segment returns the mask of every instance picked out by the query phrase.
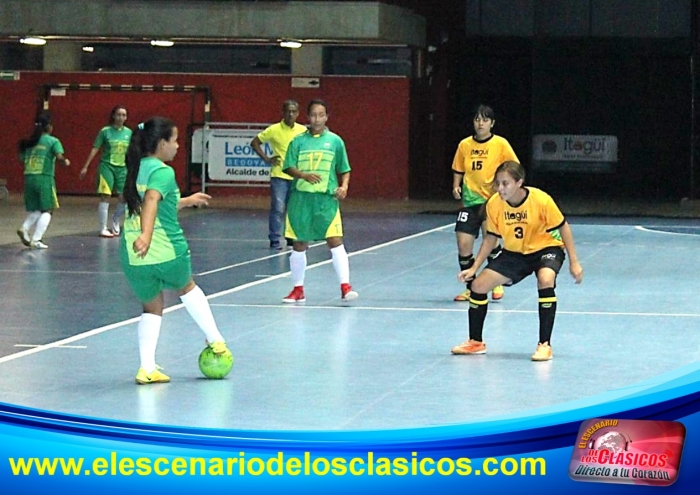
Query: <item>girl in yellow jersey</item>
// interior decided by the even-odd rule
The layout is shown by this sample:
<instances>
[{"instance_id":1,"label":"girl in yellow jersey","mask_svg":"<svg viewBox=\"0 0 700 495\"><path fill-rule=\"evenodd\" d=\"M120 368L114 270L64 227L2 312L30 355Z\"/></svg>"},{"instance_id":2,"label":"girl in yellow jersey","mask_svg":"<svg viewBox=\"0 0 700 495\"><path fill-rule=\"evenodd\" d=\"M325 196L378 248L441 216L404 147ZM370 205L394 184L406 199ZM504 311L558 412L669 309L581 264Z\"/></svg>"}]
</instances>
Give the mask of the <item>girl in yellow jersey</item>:
<instances>
[{"instance_id":1,"label":"girl in yellow jersey","mask_svg":"<svg viewBox=\"0 0 700 495\"><path fill-rule=\"evenodd\" d=\"M486 353L486 346L482 339L483 327L488 305L487 293L498 285L510 285L518 283L532 273L536 273L539 298L539 341L535 352L532 356L532 361L547 361L552 359L551 336L555 318L557 301L555 293L556 278L565 259L565 250L569 257L569 270L576 283L581 283L584 271L578 261L571 229L563 215L551 197L546 193L536 188L523 186L525 175L523 167L516 162L506 161L497 168L494 186L498 194L494 194L486 204L487 232L473 266L458 273L458 279L463 282L471 280L469 319L469 340L453 348L451 353L466 355ZM497 256L489 260L487 267L474 279L476 273L501 238L503 242L503 251Z\"/></svg>"},{"instance_id":2,"label":"girl in yellow jersey","mask_svg":"<svg viewBox=\"0 0 700 495\"><path fill-rule=\"evenodd\" d=\"M459 211L455 226L460 270L466 270L474 264L473 247L475 240L484 228L484 205L494 192L491 187L494 179L496 168L505 161L519 161L508 141L504 138L491 132L495 122L494 110L486 105L479 105L475 110L473 119L474 133L460 142L452 164L453 178L453 187L452 191L454 198L462 200L462 207ZM465 291L454 297L454 301L469 301L470 282L467 282ZM500 300L503 296L502 286L493 287L492 300ZM497 247L492 256L497 254L501 248Z\"/></svg>"}]
</instances>

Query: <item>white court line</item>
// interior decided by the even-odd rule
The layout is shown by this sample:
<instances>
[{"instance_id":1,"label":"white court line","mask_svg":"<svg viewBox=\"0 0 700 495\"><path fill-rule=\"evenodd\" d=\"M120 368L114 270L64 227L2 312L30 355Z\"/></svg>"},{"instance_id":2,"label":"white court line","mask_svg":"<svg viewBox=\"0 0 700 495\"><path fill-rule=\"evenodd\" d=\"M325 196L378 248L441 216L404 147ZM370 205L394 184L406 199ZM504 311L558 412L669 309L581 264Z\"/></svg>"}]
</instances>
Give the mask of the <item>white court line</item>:
<instances>
[{"instance_id":1,"label":"white court line","mask_svg":"<svg viewBox=\"0 0 700 495\"><path fill-rule=\"evenodd\" d=\"M464 313L468 312L468 307L462 308L430 308L400 307L355 306L348 304L337 306L316 306L303 303L297 304L274 304L270 305L260 304L241 304L219 303L212 303L211 306L220 307L265 308L296 308L330 310L354 310L359 311L363 310L374 311L407 312L460 312ZM584 311L565 311L557 309L557 314L595 316L628 316L651 317L677 317L700 318L700 314L693 314L624 312ZM494 309L490 303L488 312L507 314L515 313L520 314L538 314L538 310Z\"/></svg>"},{"instance_id":2,"label":"white court line","mask_svg":"<svg viewBox=\"0 0 700 495\"><path fill-rule=\"evenodd\" d=\"M636 226L635 229L646 232L659 234L666 235L670 235L693 236L698 236L698 234L687 233L675 232L669 232L657 230L653 228L641 226ZM689 228L685 226L663 226L654 228L671 228L676 227Z\"/></svg>"},{"instance_id":3,"label":"white court line","mask_svg":"<svg viewBox=\"0 0 700 495\"><path fill-rule=\"evenodd\" d=\"M59 347L127 325L133 323L138 323L140 316L129 319L104 326L54 342L6 356L0 358L0 364L27 356L53 348ZM449 227L454 227L453 222L446 225L401 238L354 252L348 254L349 257L361 254L433 233ZM212 299L243 290L257 285L288 276L290 272L287 271L267 278L251 282L207 296L207 299ZM164 314L183 308L185 306L181 303L164 309ZM306 270L331 263L333 260L327 260L315 264L309 265Z\"/></svg>"},{"instance_id":4,"label":"white court line","mask_svg":"<svg viewBox=\"0 0 700 495\"><path fill-rule=\"evenodd\" d=\"M269 255L244 262L239 263L207 271L194 274L196 276L202 276L211 274L242 266L277 257L285 255L290 251L282 251ZM319 243L309 245L309 248L311 248L326 244L324 241Z\"/></svg>"},{"instance_id":5,"label":"white court line","mask_svg":"<svg viewBox=\"0 0 700 495\"><path fill-rule=\"evenodd\" d=\"M28 269L24 270L6 269L0 269L0 273L29 273L46 274L44 273L53 274L60 274L83 275L120 275L124 273L121 271L81 271L59 270L34 270Z\"/></svg>"},{"instance_id":6,"label":"white court line","mask_svg":"<svg viewBox=\"0 0 700 495\"><path fill-rule=\"evenodd\" d=\"M14 347L18 347L31 348L41 347L41 345L39 344L15 344ZM79 345L81 346L60 346L60 348L83 349L87 348L87 346L83 345Z\"/></svg>"}]
</instances>

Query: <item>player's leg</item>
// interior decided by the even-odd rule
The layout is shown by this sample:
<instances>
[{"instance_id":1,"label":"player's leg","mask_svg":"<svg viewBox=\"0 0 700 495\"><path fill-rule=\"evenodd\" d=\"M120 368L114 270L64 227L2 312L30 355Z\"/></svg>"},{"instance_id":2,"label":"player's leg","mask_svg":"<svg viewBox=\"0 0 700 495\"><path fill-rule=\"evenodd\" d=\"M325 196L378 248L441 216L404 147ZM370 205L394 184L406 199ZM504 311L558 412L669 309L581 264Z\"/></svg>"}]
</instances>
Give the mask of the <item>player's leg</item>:
<instances>
[{"instance_id":1,"label":"player's leg","mask_svg":"<svg viewBox=\"0 0 700 495\"><path fill-rule=\"evenodd\" d=\"M293 288L289 294L281 300L285 303L302 303L306 301L304 291L304 283L307 260L306 252L308 248L308 240L313 239L313 219L314 211L313 194L303 193L293 191L288 201L285 228L285 237L293 240L293 248L289 259Z\"/></svg>"},{"instance_id":2,"label":"player's leg","mask_svg":"<svg viewBox=\"0 0 700 495\"><path fill-rule=\"evenodd\" d=\"M22 244L28 247L30 246L31 240L30 230L34 227L41 214L40 207L40 193L35 181L29 176L25 176L24 195L24 200L25 208L28 213L23 223L17 233L21 240Z\"/></svg>"},{"instance_id":3,"label":"player's leg","mask_svg":"<svg viewBox=\"0 0 700 495\"><path fill-rule=\"evenodd\" d=\"M112 167L115 178L115 184L114 191L112 191L118 195L118 202L116 206L115 211L112 217L112 226L111 231L115 236L119 236L121 231L121 221L126 209L126 205L123 194L127 171L125 166L122 167Z\"/></svg>"},{"instance_id":4,"label":"player's leg","mask_svg":"<svg viewBox=\"0 0 700 495\"><path fill-rule=\"evenodd\" d=\"M99 164L97 178L98 183L97 188L97 192L100 198L98 205L98 217L99 233L100 237L111 238L115 236L108 227L109 209L109 200L112 194L115 178L111 166L101 163Z\"/></svg>"},{"instance_id":5,"label":"player's leg","mask_svg":"<svg viewBox=\"0 0 700 495\"><path fill-rule=\"evenodd\" d=\"M504 296L504 290L502 285L498 285L492 289L491 293L491 297L493 301L501 300ZM489 255L489 259L493 259L497 257L502 251L502 247L499 240L499 244L495 247ZM486 231L486 224L485 220L482 224L482 232L485 237Z\"/></svg>"},{"instance_id":6,"label":"player's leg","mask_svg":"<svg viewBox=\"0 0 700 495\"><path fill-rule=\"evenodd\" d=\"M564 251L560 248L549 248L533 255L537 279L538 293L539 337L538 344L535 352L532 356L532 361L547 361L552 359L551 337L553 330L557 306L557 299L555 291L556 285L556 277L564 261Z\"/></svg>"},{"instance_id":7,"label":"player's leg","mask_svg":"<svg viewBox=\"0 0 700 495\"><path fill-rule=\"evenodd\" d=\"M197 324L205 335L206 341L215 354L222 354L226 352L227 348L224 338L220 332L212 313L210 305L204 293L200 287L196 285L191 276L191 267L188 255L186 261L187 267L184 266L185 260L178 259L171 269L179 271L181 273L173 275L178 277L190 272L189 280L179 291L180 298L189 314Z\"/></svg>"},{"instance_id":8,"label":"player's leg","mask_svg":"<svg viewBox=\"0 0 700 495\"><path fill-rule=\"evenodd\" d=\"M161 291L153 298L147 302L143 302L143 312L139 321L138 328L138 340L139 348L140 366L135 379L136 383L141 385L145 384L166 383L170 381L170 377L162 372L161 368L156 364L155 356L162 323L163 301L163 295Z\"/></svg>"},{"instance_id":9,"label":"player's leg","mask_svg":"<svg viewBox=\"0 0 700 495\"><path fill-rule=\"evenodd\" d=\"M456 240L458 249L458 260L460 271L470 268L474 263L473 249L475 240L477 238L482 221L480 217L480 207L466 207L461 209L458 213L455 225ZM454 297L454 301L465 302L469 300L470 288L471 282L467 282L463 292Z\"/></svg>"},{"instance_id":10,"label":"player's leg","mask_svg":"<svg viewBox=\"0 0 700 495\"><path fill-rule=\"evenodd\" d=\"M36 221L34 231L31 237L30 246L35 249L45 249L49 247L43 241L43 237L49 226L52 217L52 213L54 209L58 208L58 203L54 179L51 177L45 177L40 181L39 190L39 209L41 213Z\"/></svg>"},{"instance_id":11,"label":"player's leg","mask_svg":"<svg viewBox=\"0 0 700 495\"><path fill-rule=\"evenodd\" d=\"M460 354L469 355L486 353L486 345L483 340L483 328L488 308L488 299L487 295L495 286L504 284L509 281L508 277L487 267L472 281L471 288L469 314L469 340L453 348L451 352L454 354Z\"/></svg>"}]
</instances>

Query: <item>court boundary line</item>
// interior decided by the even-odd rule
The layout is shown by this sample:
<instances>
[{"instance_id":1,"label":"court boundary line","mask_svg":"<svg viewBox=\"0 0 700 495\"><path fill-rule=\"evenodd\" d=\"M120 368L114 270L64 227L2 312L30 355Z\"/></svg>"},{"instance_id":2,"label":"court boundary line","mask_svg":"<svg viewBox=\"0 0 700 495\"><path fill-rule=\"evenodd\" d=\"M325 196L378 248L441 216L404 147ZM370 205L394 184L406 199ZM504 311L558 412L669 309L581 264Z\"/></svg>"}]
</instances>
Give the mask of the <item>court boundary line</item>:
<instances>
[{"instance_id":1,"label":"court boundary line","mask_svg":"<svg viewBox=\"0 0 700 495\"><path fill-rule=\"evenodd\" d=\"M0 357L0 364L5 363L54 348L59 347L115 329L132 323L136 323L140 320L139 316L113 323L59 340L30 349L6 356ZM434 233L449 227L454 227L454 222L445 225L392 240L357 251L348 253L348 257L355 256ZM214 299L274 280L280 279L289 276L289 271L262 279L253 281L206 296L208 300ZM184 304L180 303L163 309L163 315L184 308ZM307 270L332 263L332 258L308 266Z\"/></svg>"},{"instance_id":2,"label":"court boundary line","mask_svg":"<svg viewBox=\"0 0 700 495\"><path fill-rule=\"evenodd\" d=\"M658 230L654 230L654 228L647 227L638 225L634 228L643 232L659 234L664 235L669 235L692 236L696 236L700 235L700 234L696 234L677 232L670 232ZM663 228L671 228L676 226L671 225ZM685 227L683 226L677 226L680 227ZM656 228L661 228L660 226Z\"/></svg>"}]
</instances>

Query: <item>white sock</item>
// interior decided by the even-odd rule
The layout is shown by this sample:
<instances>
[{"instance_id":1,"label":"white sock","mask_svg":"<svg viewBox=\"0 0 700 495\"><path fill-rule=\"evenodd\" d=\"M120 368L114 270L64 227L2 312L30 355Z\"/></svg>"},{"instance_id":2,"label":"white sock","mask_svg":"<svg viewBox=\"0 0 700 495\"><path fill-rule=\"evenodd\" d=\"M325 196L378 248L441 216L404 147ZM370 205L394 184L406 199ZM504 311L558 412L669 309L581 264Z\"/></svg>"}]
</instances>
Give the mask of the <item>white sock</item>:
<instances>
[{"instance_id":1,"label":"white sock","mask_svg":"<svg viewBox=\"0 0 700 495\"><path fill-rule=\"evenodd\" d=\"M41 211L31 211L27 216L25 220L22 225L22 231L28 232L32 228L39 218L41 214Z\"/></svg>"},{"instance_id":2,"label":"white sock","mask_svg":"<svg viewBox=\"0 0 700 495\"><path fill-rule=\"evenodd\" d=\"M109 208L109 202L104 202L100 201L98 205L98 216L100 228L100 231L107 229L107 224Z\"/></svg>"},{"instance_id":3,"label":"white sock","mask_svg":"<svg viewBox=\"0 0 700 495\"><path fill-rule=\"evenodd\" d=\"M32 236L33 243L42 239L44 234L48 227L51 220L51 213L47 212L42 212L36 222L36 227Z\"/></svg>"},{"instance_id":4,"label":"white sock","mask_svg":"<svg viewBox=\"0 0 700 495\"><path fill-rule=\"evenodd\" d=\"M205 295L199 286L195 286L191 291L179 297L190 315L205 334L206 340L210 343L225 340L219 331L215 321L208 301Z\"/></svg>"},{"instance_id":5,"label":"white sock","mask_svg":"<svg viewBox=\"0 0 700 495\"><path fill-rule=\"evenodd\" d=\"M122 202L119 202L116 207L115 212L112 218L113 224L119 224L121 218L124 214L125 213L126 203Z\"/></svg>"},{"instance_id":6,"label":"white sock","mask_svg":"<svg viewBox=\"0 0 700 495\"><path fill-rule=\"evenodd\" d=\"M149 313L143 313L138 324L138 336L140 360L140 366L149 374L153 372L156 368L155 356L162 320L162 316Z\"/></svg>"},{"instance_id":7,"label":"white sock","mask_svg":"<svg viewBox=\"0 0 700 495\"><path fill-rule=\"evenodd\" d=\"M332 258L332 262L338 278L341 284L349 283L349 261L347 253L342 243L341 245L331 249Z\"/></svg>"},{"instance_id":8,"label":"white sock","mask_svg":"<svg viewBox=\"0 0 700 495\"><path fill-rule=\"evenodd\" d=\"M304 284L305 271L307 266L307 260L306 251L301 252L293 250L290 255L290 265L291 275L294 287L303 286Z\"/></svg>"}]
</instances>

